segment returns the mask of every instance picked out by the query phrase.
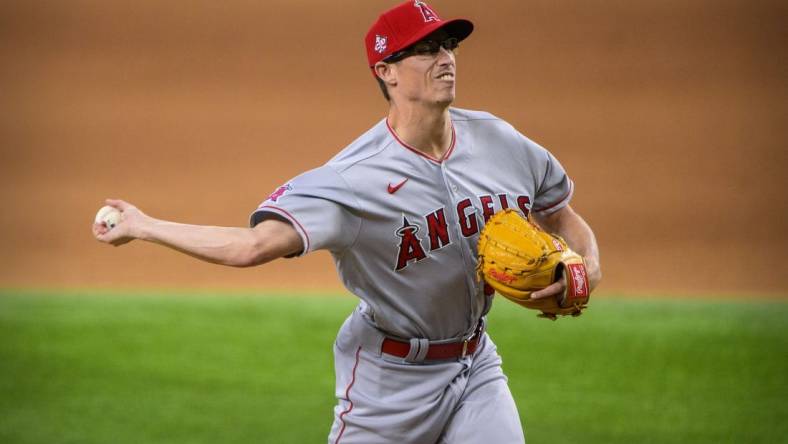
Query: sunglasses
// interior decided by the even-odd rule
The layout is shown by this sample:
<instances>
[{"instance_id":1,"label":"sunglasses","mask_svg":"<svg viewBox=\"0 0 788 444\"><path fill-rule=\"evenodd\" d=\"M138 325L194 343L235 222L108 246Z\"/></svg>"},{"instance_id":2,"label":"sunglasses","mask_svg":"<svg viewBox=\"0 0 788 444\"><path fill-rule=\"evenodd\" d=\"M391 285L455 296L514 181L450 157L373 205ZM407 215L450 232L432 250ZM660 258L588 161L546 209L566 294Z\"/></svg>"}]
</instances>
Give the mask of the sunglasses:
<instances>
[{"instance_id":1,"label":"sunglasses","mask_svg":"<svg viewBox=\"0 0 788 444\"><path fill-rule=\"evenodd\" d=\"M395 53L383 59L383 62L388 63L395 63L407 57L414 55L426 56L429 55L433 56L439 53L441 47L449 51L453 51L457 49L459 45L459 39L452 37L442 41L428 40L422 40L409 47Z\"/></svg>"}]
</instances>

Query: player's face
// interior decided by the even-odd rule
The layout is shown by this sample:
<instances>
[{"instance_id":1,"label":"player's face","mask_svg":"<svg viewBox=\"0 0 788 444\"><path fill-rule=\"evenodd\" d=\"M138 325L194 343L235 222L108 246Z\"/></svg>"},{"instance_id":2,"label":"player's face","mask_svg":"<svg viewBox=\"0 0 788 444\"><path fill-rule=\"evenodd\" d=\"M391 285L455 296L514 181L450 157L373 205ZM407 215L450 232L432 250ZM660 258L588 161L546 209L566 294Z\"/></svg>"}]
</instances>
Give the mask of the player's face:
<instances>
[{"instance_id":1,"label":"player's face","mask_svg":"<svg viewBox=\"0 0 788 444\"><path fill-rule=\"evenodd\" d=\"M396 63L397 85L397 94L408 101L421 102L432 105L447 106L452 103L455 97L456 69L455 49L458 42L443 31L439 30L409 48L408 56Z\"/></svg>"}]
</instances>

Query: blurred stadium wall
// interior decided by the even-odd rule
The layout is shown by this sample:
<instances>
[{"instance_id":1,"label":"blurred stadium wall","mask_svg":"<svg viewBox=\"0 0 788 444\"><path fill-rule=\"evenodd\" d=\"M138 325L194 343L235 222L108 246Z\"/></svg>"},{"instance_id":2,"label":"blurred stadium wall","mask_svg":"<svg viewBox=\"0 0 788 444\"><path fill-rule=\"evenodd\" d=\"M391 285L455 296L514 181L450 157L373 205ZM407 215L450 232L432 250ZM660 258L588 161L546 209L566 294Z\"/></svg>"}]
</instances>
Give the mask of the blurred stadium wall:
<instances>
[{"instance_id":1,"label":"blurred stadium wall","mask_svg":"<svg viewBox=\"0 0 788 444\"><path fill-rule=\"evenodd\" d=\"M318 166L385 115L385 104L366 68L362 38L375 16L394 1L203 1L117 0L28 1L8 0L0 8L0 197L4 206L0 218L0 287L169 287L339 289L328 254L277 262L261 268L238 270L209 265L142 242L116 250L93 241L88 227L105 197L124 197L153 216L190 223L244 226L251 211L276 187L301 171ZM444 16L467 16L477 24L476 32L460 49L457 106L489 111L502 117L557 155L577 183L573 205L594 227L601 246L605 276L601 292L788 295L788 267L780 254L788 249L788 207L785 196L788 130L787 3L775 0L519 1L434 1L430 3Z\"/></svg>"}]
</instances>

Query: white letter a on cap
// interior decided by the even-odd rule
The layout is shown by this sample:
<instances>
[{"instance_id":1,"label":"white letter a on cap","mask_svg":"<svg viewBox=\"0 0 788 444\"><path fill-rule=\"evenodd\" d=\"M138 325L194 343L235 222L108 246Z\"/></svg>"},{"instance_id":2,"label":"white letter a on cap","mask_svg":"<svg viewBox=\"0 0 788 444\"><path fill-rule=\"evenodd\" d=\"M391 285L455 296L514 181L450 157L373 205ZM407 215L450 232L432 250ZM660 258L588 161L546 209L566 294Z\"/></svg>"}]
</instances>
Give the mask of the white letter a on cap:
<instances>
[{"instance_id":1,"label":"white letter a on cap","mask_svg":"<svg viewBox=\"0 0 788 444\"><path fill-rule=\"evenodd\" d=\"M425 3L419 0L414 0L414 7L419 8L425 22L440 21L440 19L436 13Z\"/></svg>"}]
</instances>

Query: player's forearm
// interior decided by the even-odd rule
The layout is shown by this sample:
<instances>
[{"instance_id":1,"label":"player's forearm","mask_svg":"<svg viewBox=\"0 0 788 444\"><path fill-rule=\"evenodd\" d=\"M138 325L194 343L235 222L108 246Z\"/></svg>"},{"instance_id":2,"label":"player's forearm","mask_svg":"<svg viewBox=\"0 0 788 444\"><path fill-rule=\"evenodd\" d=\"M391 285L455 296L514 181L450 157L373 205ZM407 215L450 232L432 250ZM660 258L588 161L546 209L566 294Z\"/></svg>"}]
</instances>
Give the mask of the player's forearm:
<instances>
[{"instance_id":1,"label":"player's forearm","mask_svg":"<svg viewBox=\"0 0 788 444\"><path fill-rule=\"evenodd\" d=\"M293 256L304 249L302 238L290 223L273 218L265 220L253 228L222 227L183 224L155 219L145 214L132 204L119 199L107 199L106 203L121 214L114 222L110 220L104 220L102 211L92 227L93 233L97 240L117 246L123 245L136 239L157 243L184 253L207 262L231 266L242 267L262 264L283 256Z\"/></svg>"},{"instance_id":2,"label":"player's forearm","mask_svg":"<svg viewBox=\"0 0 788 444\"><path fill-rule=\"evenodd\" d=\"M273 260L260 252L264 251L252 229L236 227L224 227L193 225L164 221L149 217L145 223L141 224L135 234L136 238L163 245L207 262L231 266L242 267L254 265Z\"/></svg>"},{"instance_id":3,"label":"player's forearm","mask_svg":"<svg viewBox=\"0 0 788 444\"><path fill-rule=\"evenodd\" d=\"M560 223L557 232L564 237L568 244L571 248L588 260L594 260L598 265L599 259L599 252L597 243L593 232L588 224L579 215L575 214L571 218L567 218Z\"/></svg>"},{"instance_id":4,"label":"player's forearm","mask_svg":"<svg viewBox=\"0 0 788 444\"><path fill-rule=\"evenodd\" d=\"M555 214L545 217L538 218L538 220L544 227L548 231L553 232L563 237L566 242L574 251L583 256L589 277L589 283L593 289L602 278L599 250L596 239L592 230L582 217L573 211L569 206Z\"/></svg>"},{"instance_id":5,"label":"player's forearm","mask_svg":"<svg viewBox=\"0 0 788 444\"><path fill-rule=\"evenodd\" d=\"M596 239L590 227L580 216L575 214L576 217L566 223L563 230L559 231L568 243L577 253L583 256L589 276L589 283L592 289L595 288L601 279L601 267L599 255L599 251Z\"/></svg>"}]
</instances>

